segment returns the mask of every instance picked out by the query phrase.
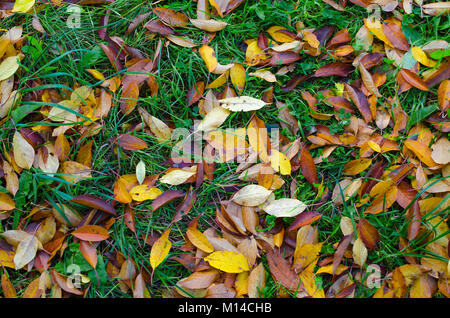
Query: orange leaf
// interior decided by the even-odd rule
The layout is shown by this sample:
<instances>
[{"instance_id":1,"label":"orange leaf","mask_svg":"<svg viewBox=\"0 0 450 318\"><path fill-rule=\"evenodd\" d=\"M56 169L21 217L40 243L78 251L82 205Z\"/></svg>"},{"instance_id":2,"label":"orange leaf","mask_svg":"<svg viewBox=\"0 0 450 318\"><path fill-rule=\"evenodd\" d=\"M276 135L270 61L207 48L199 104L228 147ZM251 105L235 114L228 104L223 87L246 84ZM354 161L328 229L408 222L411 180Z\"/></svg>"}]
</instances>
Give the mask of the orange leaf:
<instances>
[{"instance_id":1,"label":"orange leaf","mask_svg":"<svg viewBox=\"0 0 450 318\"><path fill-rule=\"evenodd\" d=\"M404 80L409 84L419 89L424 91L428 91L429 89L427 84L415 73L409 70L401 68L400 72Z\"/></svg>"},{"instance_id":2,"label":"orange leaf","mask_svg":"<svg viewBox=\"0 0 450 318\"><path fill-rule=\"evenodd\" d=\"M432 150L418 141L412 140L404 140L404 145L410 150L424 163L429 167L433 167L438 165L432 158Z\"/></svg>"},{"instance_id":3,"label":"orange leaf","mask_svg":"<svg viewBox=\"0 0 450 318\"><path fill-rule=\"evenodd\" d=\"M79 239L85 241L89 241L96 242L105 240L109 238L109 235L107 230L102 227L95 225L86 225L79 228L72 232L72 236L73 235Z\"/></svg>"},{"instance_id":4,"label":"orange leaf","mask_svg":"<svg viewBox=\"0 0 450 318\"><path fill-rule=\"evenodd\" d=\"M301 148L300 153L300 162L301 172L305 177L307 181L311 184L315 183L317 184L318 183L317 170L312 156L306 148L307 147L303 145Z\"/></svg>"},{"instance_id":5,"label":"orange leaf","mask_svg":"<svg viewBox=\"0 0 450 318\"><path fill-rule=\"evenodd\" d=\"M97 262L97 251L95 247L89 242L85 241L81 241L80 244L79 249L83 256L94 269L96 268Z\"/></svg>"},{"instance_id":6,"label":"orange leaf","mask_svg":"<svg viewBox=\"0 0 450 318\"><path fill-rule=\"evenodd\" d=\"M1 278L1 285L3 292L5 298L16 298L17 296L16 291L10 281L5 271Z\"/></svg>"},{"instance_id":7,"label":"orange leaf","mask_svg":"<svg viewBox=\"0 0 450 318\"><path fill-rule=\"evenodd\" d=\"M155 7L157 8L153 8L153 12L163 21L167 24L173 27L176 27L185 26L189 21L188 17L184 14L180 12L178 12L172 9L160 7Z\"/></svg>"}]
</instances>

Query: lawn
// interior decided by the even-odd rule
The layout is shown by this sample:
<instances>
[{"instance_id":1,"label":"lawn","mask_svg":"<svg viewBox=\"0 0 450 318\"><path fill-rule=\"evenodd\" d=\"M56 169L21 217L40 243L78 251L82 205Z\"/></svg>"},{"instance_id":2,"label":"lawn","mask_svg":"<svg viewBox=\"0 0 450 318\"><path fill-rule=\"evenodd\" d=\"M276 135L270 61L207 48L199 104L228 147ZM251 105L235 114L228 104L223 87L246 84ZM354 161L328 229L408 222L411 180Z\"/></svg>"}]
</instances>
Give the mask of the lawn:
<instances>
[{"instance_id":1,"label":"lawn","mask_svg":"<svg viewBox=\"0 0 450 318\"><path fill-rule=\"evenodd\" d=\"M2 297L45 298L74 297L97 298L291 298L372 298L450 298L450 208L450 157L449 6L443 2L401 1L244 0L152 1L126 0L90 1L15 1L0 3L0 272Z\"/></svg>"}]
</instances>

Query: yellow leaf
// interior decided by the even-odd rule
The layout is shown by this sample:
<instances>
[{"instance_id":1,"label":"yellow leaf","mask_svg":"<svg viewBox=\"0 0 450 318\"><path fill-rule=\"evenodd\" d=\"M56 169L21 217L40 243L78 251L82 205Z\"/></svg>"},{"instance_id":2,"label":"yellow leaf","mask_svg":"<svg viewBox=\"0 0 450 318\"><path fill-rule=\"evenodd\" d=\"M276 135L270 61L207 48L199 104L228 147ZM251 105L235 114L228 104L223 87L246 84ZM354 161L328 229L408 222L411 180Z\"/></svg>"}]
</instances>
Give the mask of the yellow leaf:
<instances>
[{"instance_id":1,"label":"yellow leaf","mask_svg":"<svg viewBox=\"0 0 450 318\"><path fill-rule=\"evenodd\" d=\"M320 288L316 285L313 270L315 263L311 263L307 268L300 273L299 277L308 294L312 297L315 298L325 298L324 290Z\"/></svg>"},{"instance_id":2,"label":"yellow leaf","mask_svg":"<svg viewBox=\"0 0 450 318\"><path fill-rule=\"evenodd\" d=\"M139 185L132 188L129 193L134 201L142 202L143 201L149 200L153 200L163 193L162 192L161 190L155 187L150 187L145 184L141 184L143 185Z\"/></svg>"},{"instance_id":3,"label":"yellow leaf","mask_svg":"<svg viewBox=\"0 0 450 318\"><path fill-rule=\"evenodd\" d=\"M223 29L227 26L226 22L219 21L211 19L212 20L196 19L189 19L192 24L196 27L203 30L210 32L215 32L219 31Z\"/></svg>"},{"instance_id":4,"label":"yellow leaf","mask_svg":"<svg viewBox=\"0 0 450 318\"><path fill-rule=\"evenodd\" d=\"M33 6L35 4L35 0L16 0L14 6L12 10L12 12L16 12L25 13L29 11Z\"/></svg>"},{"instance_id":5,"label":"yellow leaf","mask_svg":"<svg viewBox=\"0 0 450 318\"><path fill-rule=\"evenodd\" d=\"M155 117L150 115L146 110L141 107L138 107L138 111L141 116L143 120L150 129L153 134L157 137L159 142L163 142L170 141L172 136L172 129L165 124L164 122L159 119Z\"/></svg>"},{"instance_id":6,"label":"yellow leaf","mask_svg":"<svg viewBox=\"0 0 450 318\"><path fill-rule=\"evenodd\" d=\"M364 19L364 23L367 29L379 39L385 43L392 47L393 46L389 40L384 33L382 25L380 21L374 18L370 19Z\"/></svg>"},{"instance_id":7,"label":"yellow leaf","mask_svg":"<svg viewBox=\"0 0 450 318\"><path fill-rule=\"evenodd\" d=\"M235 282L236 296L237 297L244 295L248 293L248 286L249 272L243 272L238 274L237 274Z\"/></svg>"},{"instance_id":8,"label":"yellow leaf","mask_svg":"<svg viewBox=\"0 0 450 318\"><path fill-rule=\"evenodd\" d=\"M228 273L239 273L250 270L247 260L243 254L233 251L217 251L204 258L211 266L218 269Z\"/></svg>"},{"instance_id":9,"label":"yellow leaf","mask_svg":"<svg viewBox=\"0 0 450 318\"><path fill-rule=\"evenodd\" d=\"M273 215L277 217L294 217L303 212L307 208L306 204L301 201L296 199L286 198L282 198L275 200L271 201L268 205L264 206L263 209L267 214Z\"/></svg>"},{"instance_id":10,"label":"yellow leaf","mask_svg":"<svg viewBox=\"0 0 450 318\"><path fill-rule=\"evenodd\" d=\"M417 61L423 65L430 67L434 67L436 65L436 61L429 59L425 52L420 48L416 46L413 46L411 50L413 56Z\"/></svg>"},{"instance_id":11,"label":"yellow leaf","mask_svg":"<svg viewBox=\"0 0 450 318\"><path fill-rule=\"evenodd\" d=\"M219 0L219 4L217 1L213 0L209 0L209 4L210 3L212 7L214 7L219 15L219 16L223 18L223 11L227 8L223 8L219 5L224 2L220 1Z\"/></svg>"},{"instance_id":12,"label":"yellow leaf","mask_svg":"<svg viewBox=\"0 0 450 318\"><path fill-rule=\"evenodd\" d=\"M381 149L379 145L375 142L371 140L370 140L367 142L369 147L373 150L377 152L381 152Z\"/></svg>"},{"instance_id":13,"label":"yellow leaf","mask_svg":"<svg viewBox=\"0 0 450 318\"><path fill-rule=\"evenodd\" d=\"M262 263L260 263L260 264L253 268L253 269L250 273L248 279L248 294L249 298L259 298L260 292L264 291L265 285L265 272L264 267Z\"/></svg>"},{"instance_id":14,"label":"yellow leaf","mask_svg":"<svg viewBox=\"0 0 450 318\"><path fill-rule=\"evenodd\" d=\"M295 38L294 38L287 33L282 31L287 31L284 27L280 26L271 26L267 31L275 41L284 43L287 42L291 42L295 40Z\"/></svg>"},{"instance_id":15,"label":"yellow leaf","mask_svg":"<svg viewBox=\"0 0 450 318\"><path fill-rule=\"evenodd\" d=\"M355 175L365 170L371 165L372 161L372 159L368 158L359 158L361 159L356 159L349 162L345 164L344 169L344 174L349 175Z\"/></svg>"},{"instance_id":16,"label":"yellow leaf","mask_svg":"<svg viewBox=\"0 0 450 318\"><path fill-rule=\"evenodd\" d=\"M168 254L171 248L172 244L169 240L168 238L170 233L170 228L164 232L161 236L153 245L151 250L150 259L150 263L154 271L161 263L162 263Z\"/></svg>"},{"instance_id":17,"label":"yellow leaf","mask_svg":"<svg viewBox=\"0 0 450 318\"><path fill-rule=\"evenodd\" d=\"M86 69L86 71L92 75L95 79L102 81L106 78L104 76L100 71L93 69Z\"/></svg>"},{"instance_id":18,"label":"yellow leaf","mask_svg":"<svg viewBox=\"0 0 450 318\"><path fill-rule=\"evenodd\" d=\"M10 77L15 74L19 67L18 61L18 56L10 56L5 59L0 65L0 81L2 81Z\"/></svg>"},{"instance_id":19,"label":"yellow leaf","mask_svg":"<svg viewBox=\"0 0 450 318\"><path fill-rule=\"evenodd\" d=\"M262 50L258 45L257 40L250 42L247 47L245 60L248 65L254 65L258 64L261 60L267 59L267 55L264 54Z\"/></svg>"},{"instance_id":20,"label":"yellow leaf","mask_svg":"<svg viewBox=\"0 0 450 318\"><path fill-rule=\"evenodd\" d=\"M272 168L277 172L279 172L283 175L289 175L291 172L291 164L289 159L282 153L277 150L273 149L272 148L271 153L271 154L269 158L271 163Z\"/></svg>"},{"instance_id":21,"label":"yellow leaf","mask_svg":"<svg viewBox=\"0 0 450 318\"><path fill-rule=\"evenodd\" d=\"M65 180L72 183L77 183L82 180L85 179L90 178L91 176L90 168L83 165L77 162L73 161L65 161L61 166L61 172L65 175L61 176L64 180Z\"/></svg>"},{"instance_id":22,"label":"yellow leaf","mask_svg":"<svg viewBox=\"0 0 450 318\"><path fill-rule=\"evenodd\" d=\"M271 72L267 70L258 70L256 71L248 74L251 76L254 76L265 80L272 83L277 81L276 76Z\"/></svg>"},{"instance_id":23,"label":"yellow leaf","mask_svg":"<svg viewBox=\"0 0 450 318\"><path fill-rule=\"evenodd\" d=\"M0 250L0 266L4 267L8 267L14 269L15 269L14 260L14 252L7 251L3 250Z\"/></svg>"},{"instance_id":24,"label":"yellow leaf","mask_svg":"<svg viewBox=\"0 0 450 318\"><path fill-rule=\"evenodd\" d=\"M20 167L24 169L30 169L33 164L35 156L35 152L34 149L28 142L20 133L16 131L13 137L13 149L14 157L16 164Z\"/></svg>"},{"instance_id":25,"label":"yellow leaf","mask_svg":"<svg viewBox=\"0 0 450 318\"><path fill-rule=\"evenodd\" d=\"M219 106L217 106L210 110L203 119L200 123L197 128L200 131L207 131L215 129L221 126L223 122L227 119L230 114L230 111Z\"/></svg>"},{"instance_id":26,"label":"yellow leaf","mask_svg":"<svg viewBox=\"0 0 450 318\"><path fill-rule=\"evenodd\" d=\"M243 91L245 86L246 80L246 73L244 68L241 64L237 63L235 63L233 67L230 70L230 76L232 84L236 87L240 95Z\"/></svg>"},{"instance_id":27,"label":"yellow leaf","mask_svg":"<svg viewBox=\"0 0 450 318\"><path fill-rule=\"evenodd\" d=\"M6 211L13 210L15 207L15 203L11 197L6 193L2 192L0 192L0 211Z\"/></svg>"},{"instance_id":28,"label":"yellow leaf","mask_svg":"<svg viewBox=\"0 0 450 318\"><path fill-rule=\"evenodd\" d=\"M353 247L353 258L356 264L357 264L362 267L365 263L367 259L368 253L368 251L366 247L360 237L358 237L358 239L354 242Z\"/></svg>"},{"instance_id":29,"label":"yellow leaf","mask_svg":"<svg viewBox=\"0 0 450 318\"><path fill-rule=\"evenodd\" d=\"M210 253L214 251L214 248L203 233L202 233L197 229L193 227L189 227L186 234L189 240L194 246L207 253Z\"/></svg>"},{"instance_id":30,"label":"yellow leaf","mask_svg":"<svg viewBox=\"0 0 450 318\"><path fill-rule=\"evenodd\" d=\"M333 273L333 264L328 264L330 265L322 266L316 273L316 275L320 274L325 273L332 275ZM338 276L346 270L348 269L348 266L340 264L339 264L335 272L335 275Z\"/></svg>"},{"instance_id":31,"label":"yellow leaf","mask_svg":"<svg viewBox=\"0 0 450 318\"><path fill-rule=\"evenodd\" d=\"M295 252L294 253L294 265L300 269L301 270L305 269L307 267L312 263L317 260L320 252L322 248L323 242L322 243L312 244L308 243L304 244L299 248L296 248Z\"/></svg>"},{"instance_id":32,"label":"yellow leaf","mask_svg":"<svg viewBox=\"0 0 450 318\"><path fill-rule=\"evenodd\" d=\"M199 51L200 55L204 61L209 72L213 72L216 68L218 64L218 62L214 51L215 50L210 47L206 45L203 45L203 46L199 48Z\"/></svg>"}]
</instances>

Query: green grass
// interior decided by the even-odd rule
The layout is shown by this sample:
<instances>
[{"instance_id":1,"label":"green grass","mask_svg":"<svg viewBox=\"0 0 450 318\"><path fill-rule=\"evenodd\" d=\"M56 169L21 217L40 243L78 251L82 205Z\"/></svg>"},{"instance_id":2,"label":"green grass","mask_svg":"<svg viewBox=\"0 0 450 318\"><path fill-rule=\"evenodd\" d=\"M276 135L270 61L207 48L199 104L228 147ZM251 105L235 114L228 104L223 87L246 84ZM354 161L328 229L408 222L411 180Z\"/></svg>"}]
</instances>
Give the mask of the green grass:
<instances>
[{"instance_id":1,"label":"green grass","mask_svg":"<svg viewBox=\"0 0 450 318\"><path fill-rule=\"evenodd\" d=\"M61 93L75 84L97 87L100 83L84 70L93 67L108 76L117 75L106 57L96 44L103 42L97 35L99 18L110 8L111 12L108 27L108 35L122 37L129 46L136 48L151 59L155 54L157 39L149 39L142 24L128 36L123 35L129 24L137 16L150 10L151 4L136 0L118 0L108 5L82 6L81 28L69 29L65 22L67 17L66 6L58 7L46 6L37 14L47 34L41 34L32 28L30 15L13 16L2 21L0 26L6 29L21 23L28 38L25 58L21 63L26 67L19 78L21 90L36 91L40 88L53 88ZM136 111L124 117L118 108L119 100L114 100L112 109L102 131L93 138L82 138L76 134L71 136L73 159L82 143L94 140L93 179L73 185L63 182L58 183L36 170L21 175L22 184L18 194L24 196L13 218L14 226L38 202L51 199L55 202L65 202L73 196L88 193L105 198L113 198L112 187L118 175L134 174L136 164L142 159L149 174L161 173L168 167L162 164L170 154L171 145L158 143L154 138L141 131L132 133L147 142L150 147L143 151L115 153L110 139L126 132L129 126L142 121ZM259 32L277 24L294 31L296 22L303 22L307 27L316 28L326 25L335 25L337 29L347 28L353 37L363 23L362 18L369 16L364 9L350 4L347 12L339 12L318 0L294 1L247 1L222 20L230 25L217 34L210 45L215 49L220 63L238 62L245 65L245 53L241 48L244 40L257 37ZM198 81L216 78L216 75L209 75L199 54L191 49L170 45L162 50L156 73L159 90L158 96L151 97L146 88L141 92L138 104L157 117L170 122L176 127L190 128L195 120L201 119L197 106L186 107L186 92ZM117 250L136 262L137 267L150 273L149 255L151 247L141 238L164 231L171 222L178 200L151 214L151 203L143 203L136 206L136 236L127 227L120 217L111 228L112 238L110 245L101 245L100 255ZM180 254L188 221L200 215L203 230L214 224L215 202L230 196L220 186L237 182L234 172L236 164L222 164L216 166L214 182L203 184L197 191L197 202L183 222L175 224L171 236L174 245L170 257ZM317 57L306 57L297 63L295 72L279 77L281 83L274 86L274 94L278 100L283 101L298 121L300 128L299 135L304 137L317 124L323 123L307 115L309 108L301 96L299 89L315 93L324 88L333 88L336 78L329 78L303 82L302 86L287 93L279 89L295 74L309 74L325 63ZM379 248L369 254L368 263L382 264L389 271L406 262L398 248L399 236L405 236L404 210L391 209L375 216L363 215L379 230L381 238ZM323 216L319 224L320 241L326 240L323 251L334 252L333 245L341 240L342 234L339 229L339 222L342 215L353 218L364 214L353 206L357 201L348 201L344 206L336 207L330 201L317 209ZM448 39L449 22L447 17L426 17L410 31L412 37L417 38L417 44L436 39ZM332 191L335 183L343 177L342 166L353 158L351 148L339 147L334 152L335 161L326 160L318 165L319 177L324 177L324 184ZM189 273L178 263L169 259L154 273L151 295L159 298L163 289L173 286ZM435 95L413 90L399 96L399 101L411 117L428 106L437 106ZM92 282L88 297L131 297L120 291L117 280L106 279L97 285L91 270L86 266ZM15 115L20 121L8 124L0 133L1 141L10 140L14 127L32 127L38 123L33 114L27 115L24 110L35 110L41 106L26 101L21 107L27 107ZM295 178L298 183L297 196L303 202L312 202L317 194L300 173ZM243 94L260 98L269 85L260 79L248 79ZM181 11L195 18L195 6L192 1L183 0L157 3ZM222 127L243 127L251 117L248 113L229 117ZM277 108L273 106L258 114L268 125L279 122ZM381 92L382 96L393 97L396 90L395 73L391 73ZM79 255L68 248L61 265L63 274L71 261L83 262ZM266 298L276 296L278 286L268 274L268 282L263 294ZM204 33L190 26L182 32L199 43ZM18 286L24 286L29 274L10 273ZM374 292L358 284L357 295L371 296ZM332 119L328 124L337 132L342 132L342 123ZM399 154L381 154L388 162L395 162ZM41 80L43 87L32 87L35 80ZM287 192L284 188L276 192L278 198ZM122 215L123 206L118 204L118 214ZM314 158L321 150L311 151ZM189 186L182 186L177 189L188 190ZM422 251L418 241L417 254ZM380 102L387 103L387 98L383 97ZM411 21L418 23L416 15ZM325 288L331 283L323 281ZM300 136L288 136L292 140ZM163 191L171 188L163 185ZM448 210L443 216L448 217Z\"/></svg>"}]
</instances>

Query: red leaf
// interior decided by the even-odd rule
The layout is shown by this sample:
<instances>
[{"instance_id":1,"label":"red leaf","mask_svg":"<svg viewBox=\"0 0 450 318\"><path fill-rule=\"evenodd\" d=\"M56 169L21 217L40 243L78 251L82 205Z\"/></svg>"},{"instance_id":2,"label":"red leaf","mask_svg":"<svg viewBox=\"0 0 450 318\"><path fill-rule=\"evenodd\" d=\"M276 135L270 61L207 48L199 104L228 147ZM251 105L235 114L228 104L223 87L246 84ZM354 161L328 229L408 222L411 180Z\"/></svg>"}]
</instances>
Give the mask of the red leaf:
<instances>
[{"instance_id":1,"label":"red leaf","mask_svg":"<svg viewBox=\"0 0 450 318\"><path fill-rule=\"evenodd\" d=\"M341 62L335 62L337 63L332 63L325 65L321 67L317 70L316 71L313 76L316 77L321 77L334 76L332 75L338 76L345 77L349 74L354 71L354 67L352 65L343 63Z\"/></svg>"}]
</instances>

